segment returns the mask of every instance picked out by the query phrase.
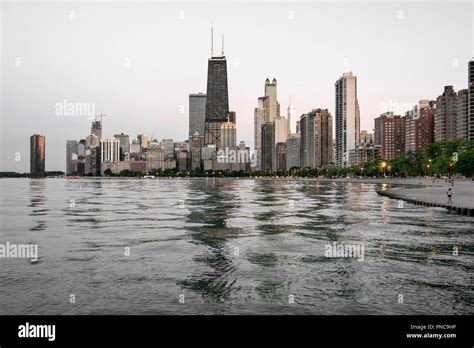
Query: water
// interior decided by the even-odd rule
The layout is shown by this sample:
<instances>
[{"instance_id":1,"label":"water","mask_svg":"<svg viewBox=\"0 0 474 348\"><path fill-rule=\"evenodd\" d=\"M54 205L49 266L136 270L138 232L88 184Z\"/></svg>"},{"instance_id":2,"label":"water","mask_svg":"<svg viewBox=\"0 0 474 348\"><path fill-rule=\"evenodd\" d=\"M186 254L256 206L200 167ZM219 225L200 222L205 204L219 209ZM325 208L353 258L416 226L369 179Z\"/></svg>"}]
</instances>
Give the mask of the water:
<instances>
[{"instance_id":1,"label":"water","mask_svg":"<svg viewBox=\"0 0 474 348\"><path fill-rule=\"evenodd\" d=\"M394 201L376 194L374 184L319 182L311 180L278 181L277 180L225 179L167 179L153 180L131 179L0 179L0 243L38 243L40 258L35 264L26 259L0 259L0 314L473 314L473 218L447 214L445 210L405 204L401 207ZM364 261L353 258L325 258L325 244L334 243L364 243ZM459 255L453 255L453 245L458 247ZM75 303L70 303L71 294L75 295Z\"/></svg>"}]
</instances>

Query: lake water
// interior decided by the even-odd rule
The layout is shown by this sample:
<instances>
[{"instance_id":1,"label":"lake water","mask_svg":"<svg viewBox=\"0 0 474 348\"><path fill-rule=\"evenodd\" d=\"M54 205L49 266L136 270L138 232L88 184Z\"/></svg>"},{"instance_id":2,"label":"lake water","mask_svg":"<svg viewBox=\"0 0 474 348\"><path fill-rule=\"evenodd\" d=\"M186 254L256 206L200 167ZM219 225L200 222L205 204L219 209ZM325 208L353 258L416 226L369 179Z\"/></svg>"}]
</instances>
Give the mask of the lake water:
<instances>
[{"instance_id":1,"label":"lake water","mask_svg":"<svg viewBox=\"0 0 474 348\"><path fill-rule=\"evenodd\" d=\"M35 262L22 258L0 258L0 314L470 314L474 312L473 277L473 218L447 214L444 209L402 204L378 195L374 184L321 182L312 180L236 179L90 179L0 179L0 243L31 243L39 245L39 260ZM356 244L364 247L364 259L325 257L326 245L341 244Z\"/></svg>"}]
</instances>

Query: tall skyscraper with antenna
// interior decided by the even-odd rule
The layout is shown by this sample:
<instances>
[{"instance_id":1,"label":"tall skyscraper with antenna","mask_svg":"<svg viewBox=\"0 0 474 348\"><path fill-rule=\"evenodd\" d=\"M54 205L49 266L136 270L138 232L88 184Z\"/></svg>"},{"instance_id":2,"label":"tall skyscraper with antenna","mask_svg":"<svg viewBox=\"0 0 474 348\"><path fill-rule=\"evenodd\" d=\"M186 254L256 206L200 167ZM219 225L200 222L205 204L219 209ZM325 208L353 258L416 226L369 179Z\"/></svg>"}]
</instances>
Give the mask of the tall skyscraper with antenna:
<instances>
[{"instance_id":1,"label":"tall skyscraper with antenna","mask_svg":"<svg viewBox=\"0 0 474 348\"><path fill-rule=\"evenodd\" d=\"M224 52L224 36L222 36L222 45L221 56L214 56L213 41L213 30L211 27L211 56L208 61L207 92L205 114L205 126L204 139L205 145L213 144L218 145L220 136L221 125L228 121L229 113L228 88L227 75L227 64Z\"/></svg>"},{"instance_id":2,"label":"tall skyscraper with antenna","mask_svg":"<svg viewBox=\"0 0 474 348\"><path fill-rule=\"evenodd\" d=\"M288 105L287 112L287 117L288 127L287 125L288 131L288 137L290 137L293 132L294 127L293 126L295 115L295 109L291 101L291 95L290 98L290 104Z\"/></svg>"}]
</instances>

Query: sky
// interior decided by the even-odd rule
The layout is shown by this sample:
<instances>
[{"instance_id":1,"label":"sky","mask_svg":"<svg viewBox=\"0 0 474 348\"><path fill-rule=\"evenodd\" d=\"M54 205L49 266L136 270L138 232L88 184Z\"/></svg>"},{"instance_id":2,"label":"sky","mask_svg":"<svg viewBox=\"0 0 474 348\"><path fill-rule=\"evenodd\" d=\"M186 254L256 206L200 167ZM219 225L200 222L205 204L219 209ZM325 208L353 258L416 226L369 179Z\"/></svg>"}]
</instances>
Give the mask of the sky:
<instances>
[{"instance_id":1,"label":"sky","mask_svg":"<svg viewBox=\"0 0 474 348\"><path fill-rule=\"evenodd\" d=\"M29 172L29 137L38 133L46 136L46 170L65 170L67 139L83 139L89 134L91 119L86 115L70 115L59 107L64 103L86 103L98 114L105 114L103 136L110 137L117 133L129 134L131 139L142 133L161 139L185 140L188 132L188 97L190 93L206 92L207 61L210 56L210 27L214 27L214 50L217 55L221 49L221 33L225 34L225 53L228 63L229 107L237 113L237 138L253 148L253 119L258 97L263 96L265 78L277 79L281 113L285 115L290 98L298 116L315 108L327 108L334 117L335 96L334 83L347 70L357 76L362 129L373 130L373 119L386 111L404 112L421 99L434 99L441 94L445 85L453 85L456 90L467 88L467 63L473 57L474 17L472 2L435 1L410 2L271 2L255 1L219 2L87 1L1 2L0 171Z\"/></svg>"}]
</instances>

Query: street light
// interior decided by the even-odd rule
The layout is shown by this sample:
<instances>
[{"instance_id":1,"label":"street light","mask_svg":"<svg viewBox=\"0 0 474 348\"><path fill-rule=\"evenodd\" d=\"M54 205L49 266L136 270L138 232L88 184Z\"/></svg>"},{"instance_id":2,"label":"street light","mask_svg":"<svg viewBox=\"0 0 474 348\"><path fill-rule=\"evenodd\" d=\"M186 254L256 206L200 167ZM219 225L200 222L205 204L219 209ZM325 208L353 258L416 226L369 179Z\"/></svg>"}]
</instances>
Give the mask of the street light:
<instances>
[{"instance_id":1,"label":"street light","mask_svg":"<svg viewBox=\"0 0 474 348\"><path fill-rule=\"evenodd\" d=\"M385 178L385 169L386 165L387 165L385 161L381 163L383 170L383 174Z\"/></svg>"}]
</instances>

